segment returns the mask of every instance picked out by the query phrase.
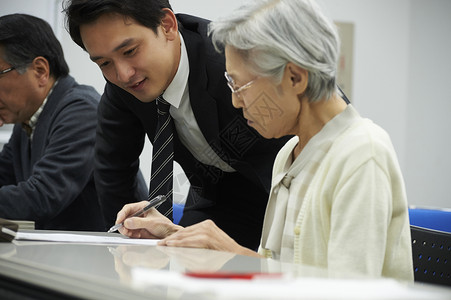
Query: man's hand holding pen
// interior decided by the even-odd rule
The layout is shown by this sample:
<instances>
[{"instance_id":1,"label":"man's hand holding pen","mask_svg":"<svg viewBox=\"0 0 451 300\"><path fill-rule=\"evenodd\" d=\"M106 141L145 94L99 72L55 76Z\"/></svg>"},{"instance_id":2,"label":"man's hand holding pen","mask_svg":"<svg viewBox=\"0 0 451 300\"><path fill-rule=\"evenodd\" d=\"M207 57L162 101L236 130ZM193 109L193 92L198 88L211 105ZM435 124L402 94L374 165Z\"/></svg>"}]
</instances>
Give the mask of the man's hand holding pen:
<instances>
[{"instance_id":1,"label":"man's hand holding pen","mask_svg":"<svg viewBox=\"0 0 451 300\"><path fill-rule=\"evenodd\" d=\"M132 216L146 207L149 203L148 201L140 201L142 202L133 203L125 205L117 214L116 224L124 223L122 227L118 229L120 233L129 237L134 238L162 239L183 228L183 227L174 224L166 217L159 212L155 208L151 208L139 217L132 217Z\"/></svg>"},{"instance_id":2,"label":"man's hand holding pen","mask_svg":"<svg viewBox=\"0 0 451 300\"><path fill-rule=\"evenodd\" d=\"M159 196L149 200L146 206L136 212L132 215L127 218L135 217L139 217L143 216L151 209L155 207L156 208L168 199L163 195L159 195ZM108 230L108 233L114 232L118 230L122 227L123 227L123 222L119 222L121 223L117 223Z\"/></svg>"}]
</instances>

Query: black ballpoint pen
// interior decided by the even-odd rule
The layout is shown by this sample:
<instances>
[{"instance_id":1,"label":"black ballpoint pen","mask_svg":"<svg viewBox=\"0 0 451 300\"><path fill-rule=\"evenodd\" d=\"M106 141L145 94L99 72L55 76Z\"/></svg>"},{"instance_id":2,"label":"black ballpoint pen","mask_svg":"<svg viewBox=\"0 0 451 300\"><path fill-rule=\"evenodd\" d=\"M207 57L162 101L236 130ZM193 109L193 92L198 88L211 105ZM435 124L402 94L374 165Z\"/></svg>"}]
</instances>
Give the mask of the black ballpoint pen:
<instances>
[{"instance_id":1,"label":"black ballpoint pen","mask_svg":"<svg viewBox=\"0 0 451 300\"><path fill-rule=\"evenodd\" d=\"M152 208L157 206L164 202L167 198L163 195L160 195L156 197L150 200L149 199L149 204L142 209L137 212L128 218L133 217L138 217L142 215ZM111 227L107 232L109 233L113 232L117 230L123 226L123 222L121 223L119 223Z\"/></svg>"}]
</instances>

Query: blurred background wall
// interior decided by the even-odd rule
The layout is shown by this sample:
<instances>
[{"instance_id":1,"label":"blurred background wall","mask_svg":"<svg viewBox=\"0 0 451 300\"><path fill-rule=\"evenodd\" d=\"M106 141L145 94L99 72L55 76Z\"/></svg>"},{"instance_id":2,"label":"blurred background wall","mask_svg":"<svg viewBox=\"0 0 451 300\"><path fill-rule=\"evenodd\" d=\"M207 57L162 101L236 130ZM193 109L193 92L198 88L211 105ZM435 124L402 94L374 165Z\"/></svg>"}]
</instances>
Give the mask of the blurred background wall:
<instances>
[{"instance_id":1,"label":"blurred background wall","mask_svg":"<svg viewBox=\"0 0 451 300\"><path fill-rule=\"evenodd\" d=\"M408 200L410 205L451 208L451 197L447 186L451 184L451 165L451 94L448 90L451 86L451 61L449 57L451 46L451 0L318 0L325 11L335 22L352 24L353 41L351 61L346 61L351 68L351 88L349 92L352 102L362 115L371 119L385 129L390 135L397 152L406 183ZM63 46L72 75L81 83L92 85L102 94L104 84L104 80L98 67L90 61L86 53L73 43L64 28L64 17L61 12L62 0L1 0L0 5L0 15L19 12L35 15L48 21L54 29ZM187 13L213 20L229 13L241 4L243 0L172 0L171 4L176 13ZM151 148L148 142L141 157L141 168L145 177L149 179ZM188 185L179 167L173 193L183 194ZM0 131L0 144L6 142L12 126L4 126Z\"/></svg>"}]
</instances>

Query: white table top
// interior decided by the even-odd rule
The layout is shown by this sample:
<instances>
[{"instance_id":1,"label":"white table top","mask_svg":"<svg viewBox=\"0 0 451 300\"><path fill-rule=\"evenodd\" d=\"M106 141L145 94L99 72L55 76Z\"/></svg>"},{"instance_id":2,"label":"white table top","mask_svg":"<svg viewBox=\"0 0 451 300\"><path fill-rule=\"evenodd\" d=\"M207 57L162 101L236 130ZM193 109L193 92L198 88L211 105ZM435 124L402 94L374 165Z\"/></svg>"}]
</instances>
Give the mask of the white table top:
<instances>
[{"instance_id":1,"label":"white table top","mask_svg":"<svg viewBox=\"0 0 451 300\"><path fill-rule=\"evenodd\" d=\"M58 293L85 299L249 299L412 299L451 299L451 289L435 287L427 285L402 284L389 279L373 279L332 274L323 269L282 263L270 260L241 256L223 252L201 249L176 248L144 245L118 245L23 241L15 241L11 243L0 243L0 276L22 283L32 284ZM250 280L234 279L215 279L195 278L186 276L186 272L216 272L214 271L241 273L246 272L265 273L277 273L275 277L258 277Z\"/></svg>"}]
</instances>

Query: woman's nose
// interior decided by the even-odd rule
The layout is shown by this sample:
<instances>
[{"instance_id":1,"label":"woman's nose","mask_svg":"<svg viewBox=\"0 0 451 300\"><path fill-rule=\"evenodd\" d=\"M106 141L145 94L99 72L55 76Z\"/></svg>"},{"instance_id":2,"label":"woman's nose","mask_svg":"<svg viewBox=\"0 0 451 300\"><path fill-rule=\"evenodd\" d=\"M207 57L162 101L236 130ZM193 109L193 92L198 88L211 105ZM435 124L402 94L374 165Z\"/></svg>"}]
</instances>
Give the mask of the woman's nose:
<instances>
[{"instance_id":1,"label":"woman's nose","mask_svg":"<svg viewBox=\"0 0 451 300\"><path fill-rule=\"evenodd\" d=\"M232 100L232 105L236 108L242 108L244 107L244 103L239 93L233 93L231 94Z\"/></svg>"}]
</instances>

